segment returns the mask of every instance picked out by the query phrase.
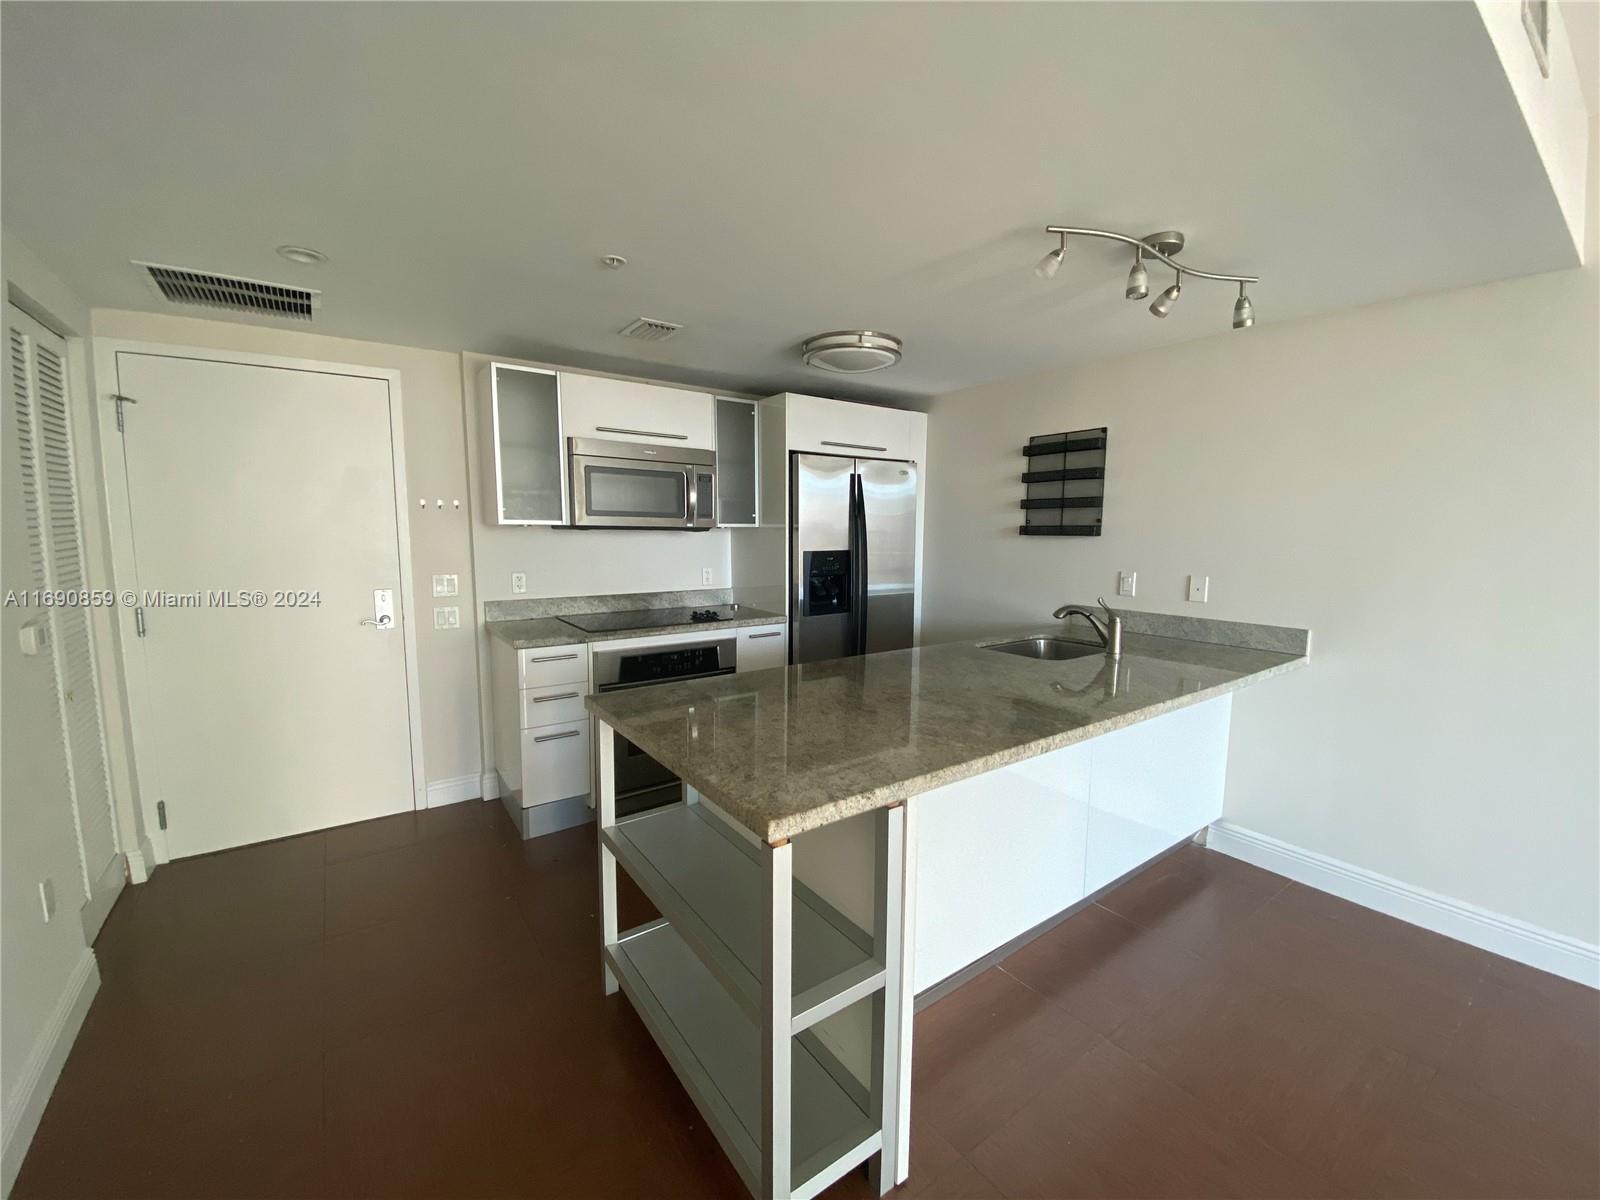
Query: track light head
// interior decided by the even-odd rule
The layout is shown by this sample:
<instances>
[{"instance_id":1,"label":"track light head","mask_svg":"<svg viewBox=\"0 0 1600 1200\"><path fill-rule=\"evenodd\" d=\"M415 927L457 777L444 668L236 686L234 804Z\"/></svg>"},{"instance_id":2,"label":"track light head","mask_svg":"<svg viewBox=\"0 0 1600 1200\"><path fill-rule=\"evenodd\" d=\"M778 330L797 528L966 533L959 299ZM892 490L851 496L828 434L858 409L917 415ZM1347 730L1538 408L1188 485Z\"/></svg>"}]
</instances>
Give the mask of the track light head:
<instances>
[{"instance_id":1,"label":"track light head","mask_svg":"<svg viewBox=\"0 0 1600 1200\"><path fill-rule=\"evenodd\" d=\"M1059 247L1051 251L1042 258L1034 269L1035 275L1042 279L1048 280L1053 278L1061 267L1066 251L1066 234L1061 234Z\"/></svg>"},{"instance_id":2,"label":"track light head","mask_svg":"<svg viewBox=\"0 0 1600 1200\"><path fill-rule=\"evenodd\" d=\"M1241 329L1250 327L1254 325L1253 305L1245 290L1245 285L1241 283L1239 297L1234 305L1232 325L1234 329Z\"/></svg>"},{"instance_id":3,"label":"track light head","mask_svg":"<svg viewBox=\"0 0 1600 1200\"><path fill-rule=\"evenodd\" d=\"M1149 311L1158 318L1166 318L1181 296L1181 274L1173 285L1163 291L1150 306Z\"/></svg>"},{"instance_id":4,"label":"track light head","mask_svg":"<svg viewBox=\"0 0 1600 1200\"><path fill-rule=\"evenodd\" d=\"M1142 261L1142 255L1137 250L1135 262L1128 275L1125 293L1125 297L1130 300L1138 300L1146 298L1149 293L1149 281L1148 272Z\"/></svg>"}]
</instances>

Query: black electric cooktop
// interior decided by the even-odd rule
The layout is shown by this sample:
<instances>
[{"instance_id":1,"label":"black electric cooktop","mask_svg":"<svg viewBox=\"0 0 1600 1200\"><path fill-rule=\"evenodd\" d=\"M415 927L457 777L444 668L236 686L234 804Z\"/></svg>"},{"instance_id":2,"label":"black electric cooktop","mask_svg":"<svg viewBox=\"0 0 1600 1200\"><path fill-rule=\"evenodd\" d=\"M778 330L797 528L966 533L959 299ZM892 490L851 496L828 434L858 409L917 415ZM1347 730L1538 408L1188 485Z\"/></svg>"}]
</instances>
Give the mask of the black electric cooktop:
<instances>
[{"instance_id":1,"label":"black electric cooktop","mask_svg":"<svg viewBox=\"0 0 1600 1200\"><path fill-rule=\"evenodd\" d=\"M629 630L643 630L689 624L712 624L740 616L738 605L729 604L694 608L652 609L617 612L565 615L558 619L587 632L613 632Z\"/></svg>"}]
</instances>

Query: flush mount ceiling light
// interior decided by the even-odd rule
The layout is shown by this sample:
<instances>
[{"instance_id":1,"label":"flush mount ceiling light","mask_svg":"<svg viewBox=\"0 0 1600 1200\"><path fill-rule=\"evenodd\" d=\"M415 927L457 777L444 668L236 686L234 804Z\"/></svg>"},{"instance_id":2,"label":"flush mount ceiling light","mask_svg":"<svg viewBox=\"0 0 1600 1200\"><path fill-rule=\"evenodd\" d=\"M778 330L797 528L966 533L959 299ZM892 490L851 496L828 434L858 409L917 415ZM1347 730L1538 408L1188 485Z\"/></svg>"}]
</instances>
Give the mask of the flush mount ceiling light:
<instances>
[{"instance_id":1,"label":"flush mount ceiling light","mask_svg":"<svg viewBox=\"0 0 1600 1200\"><path fill-rule=\"evenodd\" d=\"M282 257L290 261L304 265L319 265L328 261L328 256L319 250L307 247L295 245L282 245L276 248L276 252Z\"/></svg>"},{"instance_id":2,"label":"flush mount ceiling light","mask_svg":"<svg viewBox=\"0 0 1600 1200\"><path fill-rule=\"evenodd\" d=\"M1248 328L1254 324L1253 305L1245 290L1246 285L1258 282L1258 277L1254 276L1204 271L1181 263L1175 257L1185 247L1185 236L1179 231L1163 231L1140 238L1114 231L1082 227L1048 226L1045 232L1058 235L1060 242L1058 248L1049 252L1035 268L1035 274L1047 279L1055 276L1064 258L1068 235L1095 238L1119 242L1135 247L1135 260L1128 277L1125 293L1127 300L1144 299L1149 295L1148 273L1143 260L1147 255L1172 268L1177 273L1174 283L1162 292L1150 306L1150 313L1159 318L1167 317L1180 297L1184 276L1238 284L1241 290L1233 312L1233 329Z\"/></svg>"},{"instance_id":3,"label":"flush mount ceiling light","mask_svg":"<svg viewBox=\"0 0 1600 1200\"><path fill-rule=\"evenodd\" d=\"M894 366L902 357L902 341L898 338L884 333L871 331L834 331L813 336L802 343L801 352L807 365L837 373L865 373Z\"/></svg>"}]
</instances>

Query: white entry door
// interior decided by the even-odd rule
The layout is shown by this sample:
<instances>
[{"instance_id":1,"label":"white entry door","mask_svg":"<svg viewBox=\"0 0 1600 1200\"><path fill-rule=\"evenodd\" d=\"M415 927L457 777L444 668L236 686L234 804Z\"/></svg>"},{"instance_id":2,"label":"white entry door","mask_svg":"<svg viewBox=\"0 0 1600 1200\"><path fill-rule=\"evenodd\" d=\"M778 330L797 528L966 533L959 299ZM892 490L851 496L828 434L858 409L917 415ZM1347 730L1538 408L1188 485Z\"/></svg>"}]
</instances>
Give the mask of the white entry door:
<instances>
[{"instance_id":1,"label":"white entry door","mask_svg":"<svg viewBox=\"0 0 1600 1200\"><path fill-rule=\"evenodd\" d=\"M414 796L403 622L405 618L388 381L376 378L119 350L115 391L124 398L122 443L143 633L133 644L145 663L146 686L133 720L142 782L163 806L168 854L182 857L409 810ZM377 624L374 592L392 597L393 620Z\"/></svg>"}]
</instances>

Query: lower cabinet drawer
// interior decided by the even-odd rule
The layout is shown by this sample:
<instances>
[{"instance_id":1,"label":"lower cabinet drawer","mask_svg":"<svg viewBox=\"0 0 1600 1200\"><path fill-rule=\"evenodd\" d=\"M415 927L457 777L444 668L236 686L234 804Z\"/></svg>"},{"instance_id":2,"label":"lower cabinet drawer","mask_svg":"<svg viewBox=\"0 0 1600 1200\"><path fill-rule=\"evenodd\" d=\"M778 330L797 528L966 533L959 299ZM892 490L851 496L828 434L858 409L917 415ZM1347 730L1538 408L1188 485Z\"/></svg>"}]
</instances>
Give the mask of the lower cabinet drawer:
<instances>
[{"instance_id":1,"label":"lower cabinet drawer","mask_svg":"<svg viewBox=\"0 0 1600 1200\"><path fill-rule=\"evenodd\" d=\"M587 647L581 644L519 650L519 664L520 683L523 688L534 688L559 683L586 682L588 675L588 662Z\"/></svg>"},{"instance_id":2,"label":"lower cabinet drawer","mask_svg":"<svg viewBox=\"0 0 1600 1200\"><path fill-rule=\"evenodd\" d=\"M590 744L589 721L586 717L577 721L531 728L522 730L523 807L589 794L590 789Z\"/></svg>"},{"instance_id":3,"label":"lower cabinet drawer","mask_svg":"<svg viewBox=\"0 0 1600 1200\"><path fill-rule=\"evenodd\" d=\"M521 728L526 729L549 724L576 722L586 717L584 702L585 682L556 684L525 689L521 693Z\"/></svg>"}]
</instances>

